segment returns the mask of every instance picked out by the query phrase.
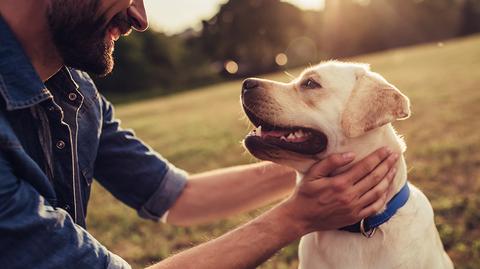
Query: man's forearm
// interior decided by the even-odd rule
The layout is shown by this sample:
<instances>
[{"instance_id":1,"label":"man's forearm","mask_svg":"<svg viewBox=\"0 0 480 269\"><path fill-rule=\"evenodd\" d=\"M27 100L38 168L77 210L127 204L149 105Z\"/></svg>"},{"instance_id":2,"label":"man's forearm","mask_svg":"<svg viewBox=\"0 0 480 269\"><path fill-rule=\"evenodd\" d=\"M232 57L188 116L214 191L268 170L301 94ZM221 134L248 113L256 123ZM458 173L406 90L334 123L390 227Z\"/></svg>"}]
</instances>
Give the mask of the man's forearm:
<instances>
[{"instance_id":1,"label":"man's forearm","mask_svg":"<svg viewBox=\"0 0 480 269\"><path fill-rule=\"evenodd\" d=\"M304 227L299 226L299 223L289 218L288 214L283 207L277 206L263 215L240 227L218 238L173 256L149 268L150 269L185 268L207 269L216 268L226 268L233 269L254 268L265 261L277 251L284 246L300 237L304 232Z\"/></svg>"},{"instance_id":2,"label":"man's forearm","mask_svg":"<svg viewBox=\"0 0 480 269\"><path fill-rule=\"evenodd\" d=\"M348 154L334 154L311 168L306 174L291 196L283 202L254 220L221 237L173 256L150 268L153 269L186 268L223 268L234 269L253 268L262 263L282 247L309 232L335 229L349 225L378 212L383 208L386 202L386 192L392 185L396 170L392 170L399 156L392 155L385 149L380 149L352 167L345 173L329 177L332 172L354 160L354 155ZM353 195L362 199L346 199Z\"/></svg>"},{"instance_id":3,"label":"man's forearm","mask_svg":"<svg viewBox=\"0 0 480 269\"><path fill-rule=\"evenodd\" d=\"M194 175L190 177L186 187L182 194L171 209L167 221L170 223L178 225L188 225L202 223L228 217L235 214L252 210L288 195L295 185L295 172L288 168L275 164L267 162L262 162L257 164L239 166L215 170L210 172Z\"/></svg>"}]
</instances>

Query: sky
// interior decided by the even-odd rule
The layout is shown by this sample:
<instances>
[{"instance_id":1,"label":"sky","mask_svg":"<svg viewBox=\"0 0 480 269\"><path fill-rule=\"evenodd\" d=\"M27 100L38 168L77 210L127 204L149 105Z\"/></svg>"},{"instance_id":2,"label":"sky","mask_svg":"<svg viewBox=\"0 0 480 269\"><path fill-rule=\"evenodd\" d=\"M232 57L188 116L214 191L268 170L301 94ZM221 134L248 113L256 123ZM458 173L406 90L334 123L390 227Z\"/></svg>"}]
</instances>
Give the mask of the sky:
<instances>
[{"instance_id":1,"label":"sky","mask_svg":"<svg viewBox=\"0 0 480 269\"><path fill-rule=\"evenodd\" d=\"M154 29L171 34L178 33L190 27L195 28L199 28L202 19L208 19L214 15L219 9L219 5L227 2L227 0L172 0L168 1L162 0L144 0L151 25ZM321 9L323 6L323 0L283 0L294 4L303 9Z\"/></svg>"}]
</instances>

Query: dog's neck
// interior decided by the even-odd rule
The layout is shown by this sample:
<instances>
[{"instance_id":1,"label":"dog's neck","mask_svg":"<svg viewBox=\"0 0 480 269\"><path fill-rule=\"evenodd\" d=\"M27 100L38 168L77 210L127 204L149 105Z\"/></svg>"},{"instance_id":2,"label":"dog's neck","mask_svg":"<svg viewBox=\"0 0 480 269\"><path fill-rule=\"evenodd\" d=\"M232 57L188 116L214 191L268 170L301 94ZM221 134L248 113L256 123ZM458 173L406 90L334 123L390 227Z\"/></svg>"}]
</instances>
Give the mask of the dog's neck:
<instances>
[{"instance_id":1,"label":"dog's neck","mask_svg":"<svg viewBox=\"0 0 480 269\"><path fill-rule=\"evenodd\" d=\"M379 128L375 129L360 137L356 138L351 138L344 141L339 141L338 149L338 152L344 152L351 151L355 153L356 157L354 161L350 165L343 168L343 171L370 154L372 151L381 147L387 147L400 155L399 159L395 165L397 172L393 182L394 186L391 192L387 194L387 201L389 201L404 185L407 179L407 172L406 163L403 154L405 152L406 148L404 141L396 132L390 123Z\"/></svg>"},{"instance_id":2,"label":"dog's neck","mask_svg":"<svg viewBox=\"0 0 480 269\"><path fill-rule=\"evenodd\" d=\"M399 159L395 165L397 171L393 183L394 185L392 189L387 195L387 202L391 200L394 195L400 191L407 179L407 170L405 160L403 154L406 148L403 139L397 135L391 124L387 124L379 128L375 129L360 137L356 138L347 138L336 142L331 150L331 153L344 152L354 152L356 157L354 161L348 165L341 168L333 172L333 174L338 174L348 169L356 163L380 147L387 147L393 151L400 154ZM299 173L298 180L303 179L303 174Z\"/></svg>"}]
</instances>

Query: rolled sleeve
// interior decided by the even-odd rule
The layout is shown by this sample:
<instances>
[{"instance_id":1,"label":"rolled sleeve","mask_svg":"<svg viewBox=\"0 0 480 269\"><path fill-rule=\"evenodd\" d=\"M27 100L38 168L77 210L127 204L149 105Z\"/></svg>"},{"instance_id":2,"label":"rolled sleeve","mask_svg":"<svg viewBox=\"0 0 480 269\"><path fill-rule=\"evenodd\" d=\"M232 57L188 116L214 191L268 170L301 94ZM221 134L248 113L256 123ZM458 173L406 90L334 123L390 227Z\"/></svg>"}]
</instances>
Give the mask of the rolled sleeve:
<instances>
[{"instance_id":1,"label":"rolled sleeve","mask_svg":"<svg viewBox=\"0 0 480 269\"><path fill-rule=\"evenodd\" d=\"M134 131L122 129L119 121L115 119L113 106L102 96L103 120L99 146L94 171L94 177L110 192L118 199L136 210L141 217L157 221L161 219L181 194L186 184L187 173L171 164L159 154L134 135Z\"/></svg>"},{"instance_id":2,"label":"rolled sleeve","mask_svg":"<svg viewBox=\"0 0 480 269\"><path fill-rule=\"evenodd\" d=\"M181 170L170 164L169 164L167 172L164 177L163 182L160 186L143 206L139 212L139 215L144 218L153 220L157 221L161 220L166 223L166 218L168 214L168 210L174 203L184 188L187 180L187 174L185 171Z\"/></svg>"}]
</instances>

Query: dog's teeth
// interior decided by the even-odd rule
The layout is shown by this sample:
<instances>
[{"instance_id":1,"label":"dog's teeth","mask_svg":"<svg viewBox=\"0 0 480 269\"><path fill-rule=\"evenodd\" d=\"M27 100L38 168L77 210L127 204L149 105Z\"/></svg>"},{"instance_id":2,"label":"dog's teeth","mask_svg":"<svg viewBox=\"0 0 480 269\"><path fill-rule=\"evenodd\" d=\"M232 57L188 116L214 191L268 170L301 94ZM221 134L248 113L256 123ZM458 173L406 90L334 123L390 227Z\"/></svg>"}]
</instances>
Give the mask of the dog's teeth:
<instances>
[{"instance_id":1,"label":"dog's teeth","mask_svg":"<svg viewBox=\"0 0 480 269\"><path fill-rule=\"evenodd\" d=\"M257 135L260 136L262 135L262 129L261 131L262 127L263 126L258 126L256 130L257 131Z\"/></svg>"},{"instance_id":2,"label":"dog's teeth","mask_svg":"<svg viewBox=\"0 0 480 269\"><path fill-rule=\"evenodd\" d=\"M290 133L287 138L290 139L295 139L295 135L292 133Z\"/></svg>"},{"instance_id":3,"label":"dog's teeth","mask_svg":"<svg viewBox=\"0 0 480 269\"><path fill-rule=\"evenodd\" d=\"M295 136L298 138L302 138L304 135L303 131L302 130L298 130L300 131L295 132Z\"/></svg>"},{"instance_id":4,"label":"dog's teeth","mask_svg":"<svg viewBox=\"0 0 480 269\"><path fill-rule=\"evenodd\" d=\"M282 137L280 138L282 141L286 141L288 139L284 136L280 136Z\"/></svg>"}]
</instances>

